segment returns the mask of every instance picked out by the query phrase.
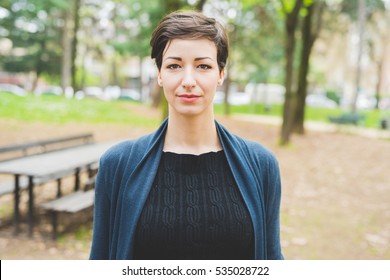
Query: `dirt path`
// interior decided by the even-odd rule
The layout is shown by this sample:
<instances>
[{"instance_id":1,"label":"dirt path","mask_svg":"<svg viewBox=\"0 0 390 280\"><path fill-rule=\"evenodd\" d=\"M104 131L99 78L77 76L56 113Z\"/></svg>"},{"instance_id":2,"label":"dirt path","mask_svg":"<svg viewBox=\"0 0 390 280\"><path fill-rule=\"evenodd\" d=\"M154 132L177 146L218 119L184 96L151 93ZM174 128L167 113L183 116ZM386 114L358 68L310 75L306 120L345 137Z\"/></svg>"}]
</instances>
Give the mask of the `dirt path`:
<instances>
[{"instance_id":1,"label":"dirt path","mask_svg":"<svg viewBox=\"0 0 390 280\"><path fill-rule=\"evenodd\" d=\"M258 124L226 118L220 118L221 123L238 135L261 143L273 151L279 160L281 170L283 187L281 222L281 235L284 254L287 259L390 259L390 141L375 139L352 135L309 131L305 136L294 136L289 147L281 148L277 143L279 130L275 126ZM16 238L11 235L11 226L0 225L0 259L84 259L88 257L90 242L90 223L86 223L75 233L69 232L56 242L52 242L49 237L47 226L43 219L33 239L28 238L22 234ZM36 139L40 135L51 136L66 135L70 133L90 131L94 133L99 141L137 137L150 130L135 128L130 125L92 125L79 124L61 125L60 131L57 125L27 124L0 121L0 125L5 133L1 134L0 144ZM2 197L0 201L1 205L10 205L10 198Z\"/></svg>"}]
</instances>

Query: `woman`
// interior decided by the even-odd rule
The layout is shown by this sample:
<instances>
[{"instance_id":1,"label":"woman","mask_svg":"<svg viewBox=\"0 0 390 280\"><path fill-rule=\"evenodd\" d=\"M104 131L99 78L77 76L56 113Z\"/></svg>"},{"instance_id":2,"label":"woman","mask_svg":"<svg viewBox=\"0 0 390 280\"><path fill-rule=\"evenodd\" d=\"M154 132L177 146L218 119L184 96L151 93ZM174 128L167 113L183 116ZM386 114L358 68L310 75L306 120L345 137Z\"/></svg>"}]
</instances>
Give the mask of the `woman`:
<instances>
[{"instance_id":1,"label":"woman","mask_svg":"<svg viewBox=\"0 0 390 280\"><path fill-rule=\"evenodd\" d=\"M160 23L153 33L151 41L152 54L158 68L158 84L162 86L169 105L169 117L154 133L135 140L125 141L111 148L101 159L96 185L94 228L90 259L282 259L279 231L279 219L281 188L278 164L273 155L261 145L240 138L231 134L214 119L213 100L217 87L221 85L225 74L224 69L228 55L228 42L223 27L213 19L192 11L179 11L167 15Z\"/></svg>"}]
</instances>

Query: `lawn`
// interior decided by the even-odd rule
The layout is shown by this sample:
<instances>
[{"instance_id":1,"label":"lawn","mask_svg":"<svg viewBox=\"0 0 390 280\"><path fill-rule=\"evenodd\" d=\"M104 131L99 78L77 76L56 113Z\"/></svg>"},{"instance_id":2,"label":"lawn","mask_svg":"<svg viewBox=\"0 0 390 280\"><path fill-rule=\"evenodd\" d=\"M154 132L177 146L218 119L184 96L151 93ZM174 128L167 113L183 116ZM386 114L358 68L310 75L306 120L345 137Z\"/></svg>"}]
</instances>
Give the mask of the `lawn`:
<instances>
[{"instance_id":1,"label":"lawn","mask_svg":"<svg viewBox=\"0 0 390 280\"><path fill-rule=\"evenodd\" d=\"M53 96L49 95L39 96L30 95L22 97L0 92L0 118L5 119L11 119L29 122L58 123L60 124L78 122L85 123L115 123L122 124L131 121L135 126L150 127L156 126L160 120L154 116L145 116L145 114L141 114L134 108L139 108L139 104L132 102L121 100L117 100L109 102L91 98L87 98L80 100L74 99L70 99L60 96ZM274 116L282 116L282 105L273 105L267 112L262 104L249 104L251 105L231 106L231 114L252 114ZM337 116L347 111L340 109L313 108L306 107L306 120L328 122L328 116ZM376 110L359 112L366 116L365 127L378 128L382 114L380 111ZM224 105L215 105L215 111L217 115L222 115L224 111Z\"/></svg>"},{"instance_id":2,"label":"lawn","mask_svg":"<svg viewBox=\"0 0 390 280\"><path fill-rule=\"evenodd\" d=\"M266 110L263 104L248 104L250 105L231 106L231 113L233 114L237 113L242 114L251 114L273 116L282 116L283 109L282 105L273 105L270 109ZM322 108L306 107L305 112L305 120L324 122L329 122L328 118L331 116L338 116L344 113L350 112L348 110L339 108L333 109ZM381 118L383 113L378 110L367 110L358 112L366 116L365 126L369 128L379 128ZM221 114L224 112L224 105L216 105L215 108L216 113Z\"/></svg>"},{"instance_id":3,"label":"lawn","mask_svg":"<svg viewBox=\"0 0 390 280\"><path fill-rule=\"evenodd\" d=\"M91 98L87 98L80 100L74 99L70 99L60 96L53 96L49 95L39 96L30 95L21 97L5 93L0 93L0 119L11 119L26 122L56 123L60 124L71 123L105 123L109 124L116 123L121 124L130 122L135 126L150 127L155 126L159 121L153 116L148 117L144 115L141 116L135 108L134 103L126 101L113 101L107 102L100 100Z\"/></svg>"}]
</instances>

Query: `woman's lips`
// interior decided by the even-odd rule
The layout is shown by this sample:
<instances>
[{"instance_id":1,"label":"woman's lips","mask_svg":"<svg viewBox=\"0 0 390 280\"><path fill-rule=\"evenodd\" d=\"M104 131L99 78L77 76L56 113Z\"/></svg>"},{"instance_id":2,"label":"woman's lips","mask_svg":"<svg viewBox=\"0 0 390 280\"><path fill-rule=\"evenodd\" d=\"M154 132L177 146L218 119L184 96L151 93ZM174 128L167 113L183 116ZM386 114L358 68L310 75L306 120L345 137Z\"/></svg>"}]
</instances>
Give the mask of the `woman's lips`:
<instances>
[{"instance_id":1,"label":"woman's lips","mask_svg":"<svg viewBox=\"0 0 390 280\"><path fill-rule=\"evenodd\" d=\"M184 102L192 103L197 101L200 97L200 96L193 94L184 94L177 96Z\"/></svg>"}]
</instances>

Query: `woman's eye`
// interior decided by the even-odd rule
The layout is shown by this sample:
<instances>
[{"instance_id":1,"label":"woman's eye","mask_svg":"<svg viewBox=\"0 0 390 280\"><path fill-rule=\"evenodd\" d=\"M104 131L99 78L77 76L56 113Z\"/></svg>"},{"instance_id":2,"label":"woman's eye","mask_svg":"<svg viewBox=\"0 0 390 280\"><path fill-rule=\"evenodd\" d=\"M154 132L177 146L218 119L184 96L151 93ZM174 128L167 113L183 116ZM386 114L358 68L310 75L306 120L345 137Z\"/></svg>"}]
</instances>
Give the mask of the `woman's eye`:
<instances>
[{"instance_id":1,"label":"woman's eye","mask_svg":"<svg viewBox=\"0 0 390 280\"><path fill-rule=\"evenodd\" d=\"M197 68L199 68L203 70L213 69L212 68L212 67L206 64L201 64L197 66L199 67Z\"/></svg>"},{"instance_id":2,"label":"woman's eye","mask_svg":"<svg viewBox=\"0 0 390 280\"><path fill-rule=\"evenodd\" d=\"M176 64L171 64L167 66L167 69L174 70L181 68L180 67L180 65Z\"/></svg>"}]
</instances>

